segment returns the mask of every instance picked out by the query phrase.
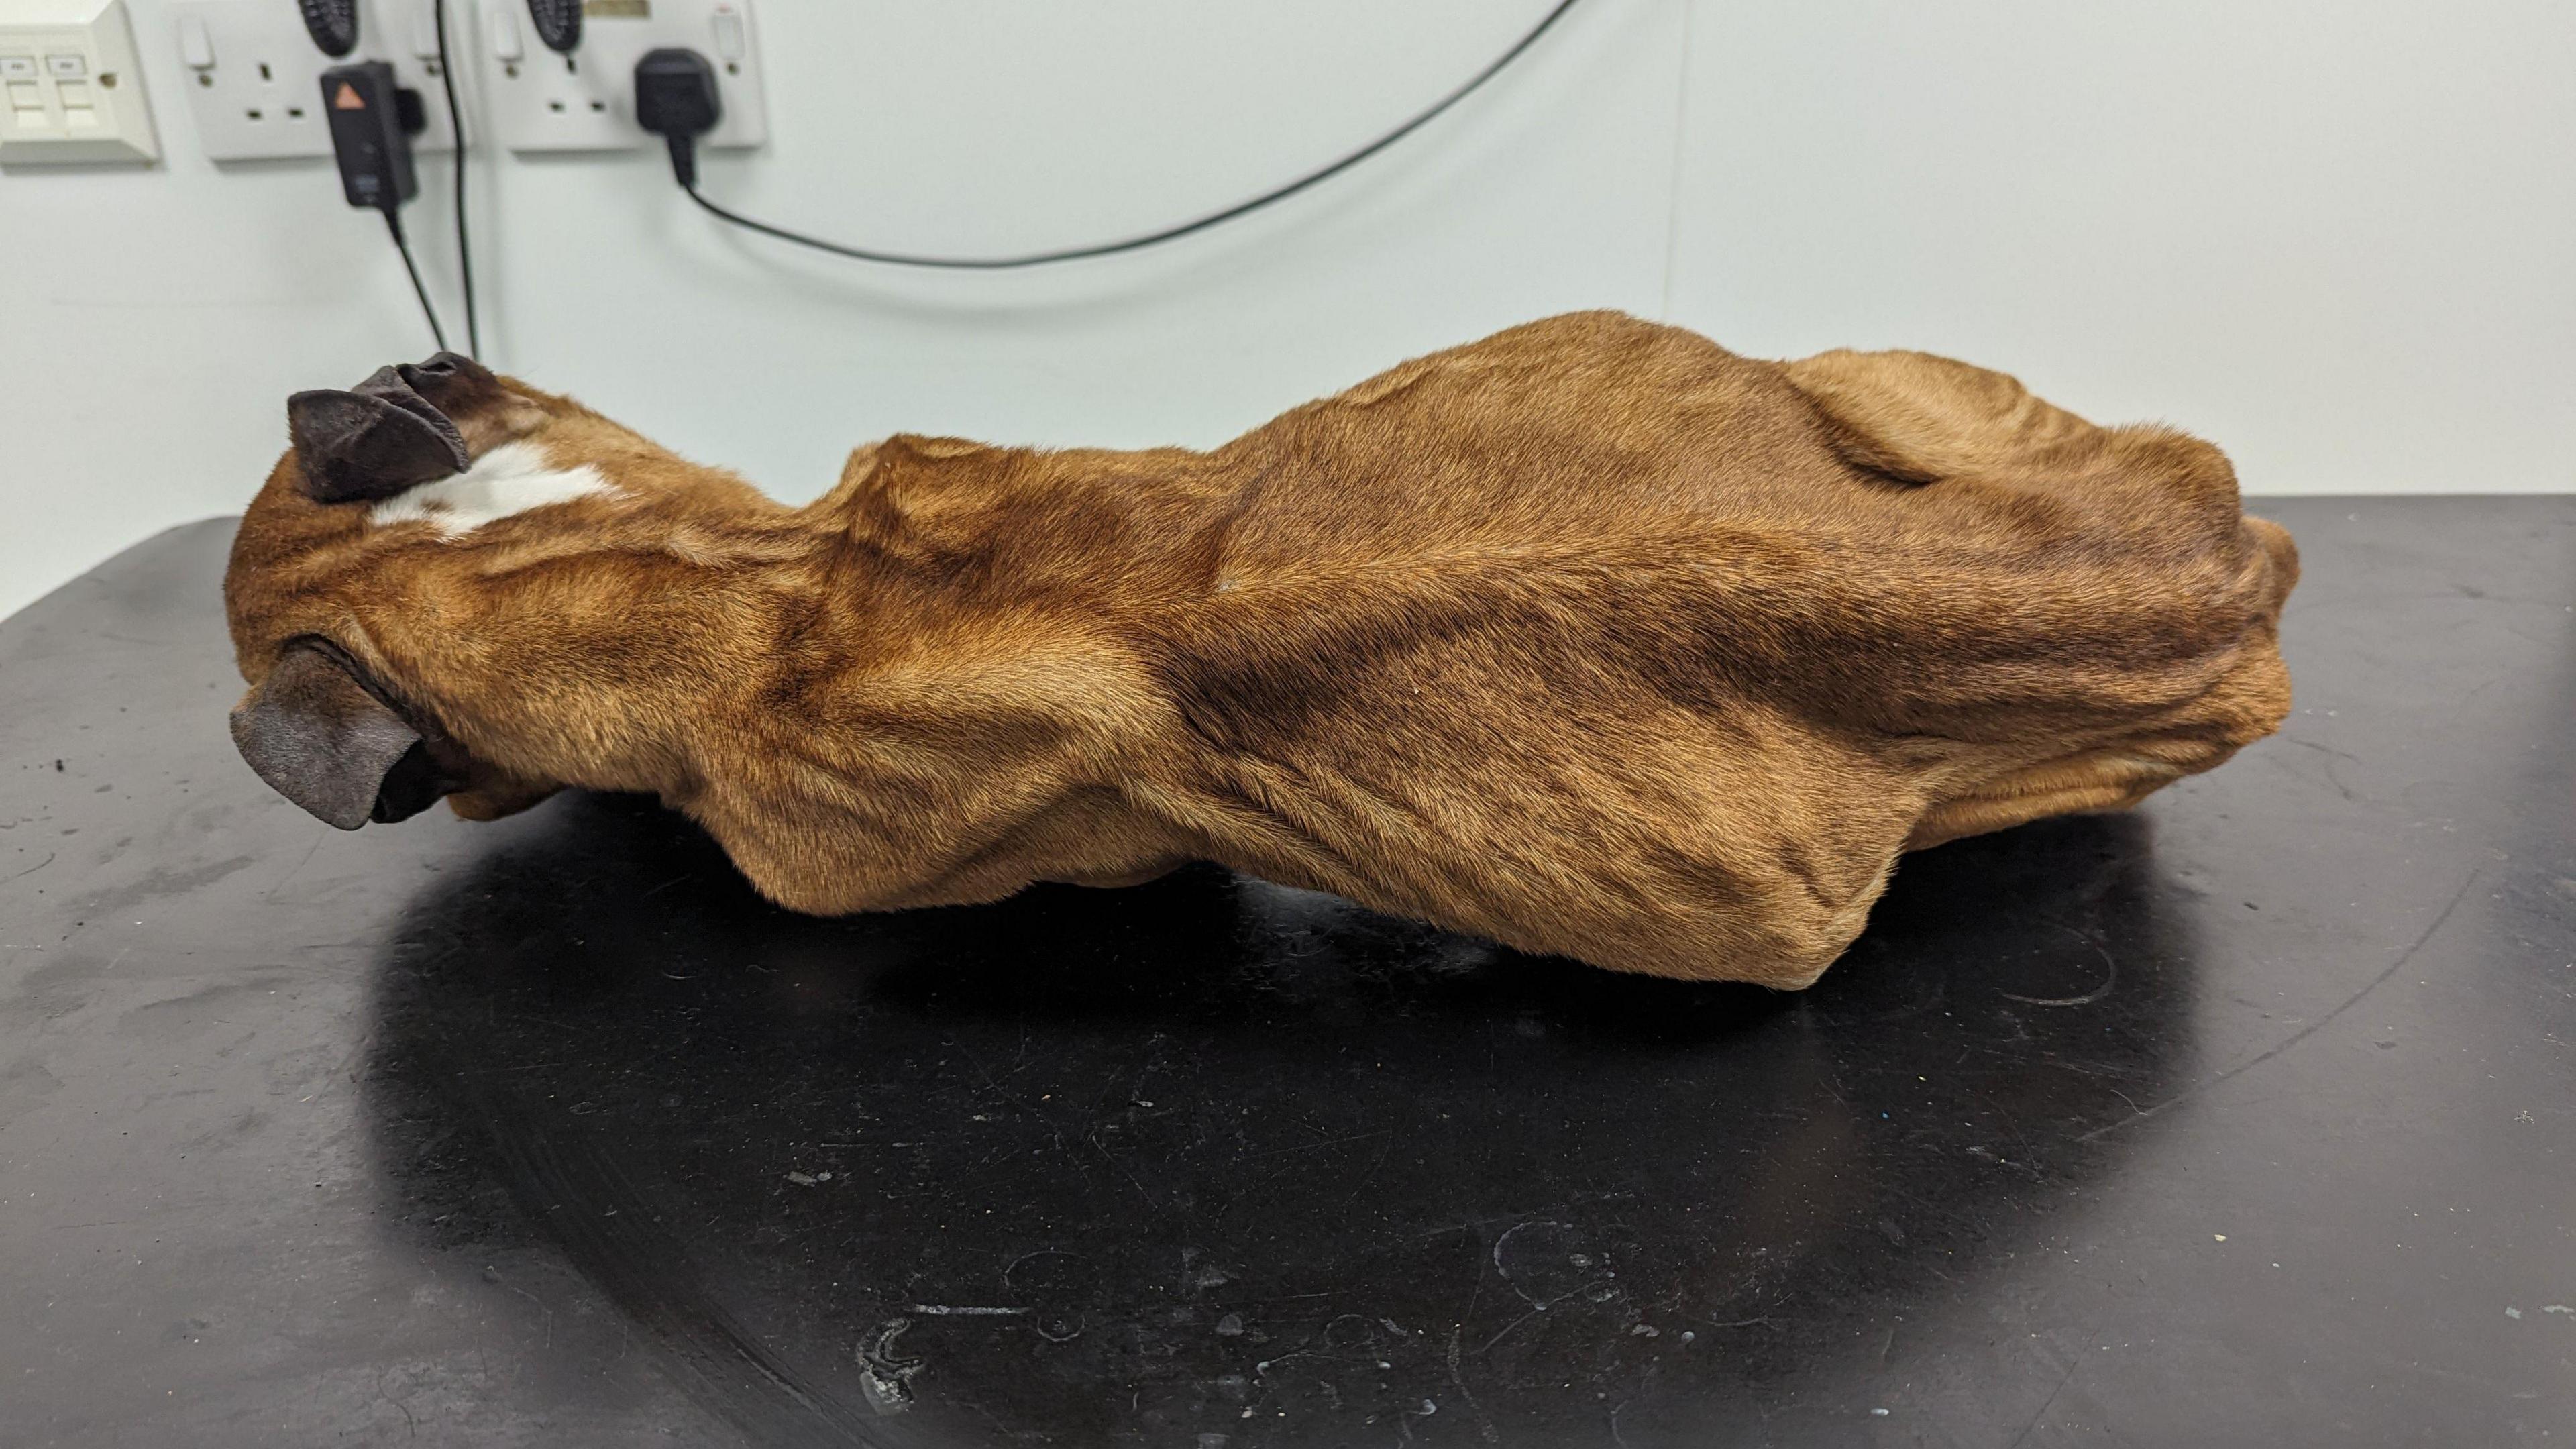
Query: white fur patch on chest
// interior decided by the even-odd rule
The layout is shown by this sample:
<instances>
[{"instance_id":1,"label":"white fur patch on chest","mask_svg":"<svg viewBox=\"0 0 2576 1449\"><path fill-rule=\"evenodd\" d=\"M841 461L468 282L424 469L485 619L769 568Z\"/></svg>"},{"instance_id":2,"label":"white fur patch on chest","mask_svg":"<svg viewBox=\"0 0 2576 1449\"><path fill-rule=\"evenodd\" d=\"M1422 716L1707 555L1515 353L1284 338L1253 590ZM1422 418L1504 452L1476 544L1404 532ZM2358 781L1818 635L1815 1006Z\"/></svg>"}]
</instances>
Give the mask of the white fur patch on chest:
<instances>
[{"instance_id":1,"label":"white fur patch on chest","mask_svg":"<svg viewBox=\"0 0 2576 1449\"><path fill-rule=\"evenodd\" d=\"M463 474L414 487L373 507L369 517L378 527L413 520L430 522L447 539L456 539L487 523L525 512L587 496L615 495L618 491L589 463L567 469L552 467L542 449L531 443L514 441L489 449Z\"/></svg>"}]
</instances>

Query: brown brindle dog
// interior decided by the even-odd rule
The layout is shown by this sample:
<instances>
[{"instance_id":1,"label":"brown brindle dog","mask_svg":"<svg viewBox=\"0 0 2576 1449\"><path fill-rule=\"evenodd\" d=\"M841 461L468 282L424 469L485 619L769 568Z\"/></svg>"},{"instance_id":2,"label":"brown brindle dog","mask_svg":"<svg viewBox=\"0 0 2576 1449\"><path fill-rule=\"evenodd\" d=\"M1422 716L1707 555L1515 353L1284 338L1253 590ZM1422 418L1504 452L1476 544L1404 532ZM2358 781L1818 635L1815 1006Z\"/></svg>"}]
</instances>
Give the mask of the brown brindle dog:
<instances>
[{"instance_id":1,"label":"brown brindle dog","mask_svg":"<svg viewBox=\"0 0 2576 1449\"><path fill-rule=\"evenodd\" d=\"M2231 466L2215 447L2164 428L2101 428L2031 396L2013 378L1923 354L1834 352L1784 364L1740 358L1693 334L1610 312L1555 317L1409 363L1209 451L1031 451L904 435L858 450L822 500L793 509L583 408L448 354L289 402L293 445L246 513L225 590L246 696L232 725L244 757L285 795L338 827L408 816L443 795L468 819L502 816L565 786L654 793L705 826L765 896L814 914L992 900L1037 881L1129 884L1200 858L1531 950L1662 976L1806 986L1853 940L1902 851L2063 812L2119 809L2273 731L2290 704L2275 628L2297 564L2283 529L2242 515Z\"/></svg>"}]
</instances>

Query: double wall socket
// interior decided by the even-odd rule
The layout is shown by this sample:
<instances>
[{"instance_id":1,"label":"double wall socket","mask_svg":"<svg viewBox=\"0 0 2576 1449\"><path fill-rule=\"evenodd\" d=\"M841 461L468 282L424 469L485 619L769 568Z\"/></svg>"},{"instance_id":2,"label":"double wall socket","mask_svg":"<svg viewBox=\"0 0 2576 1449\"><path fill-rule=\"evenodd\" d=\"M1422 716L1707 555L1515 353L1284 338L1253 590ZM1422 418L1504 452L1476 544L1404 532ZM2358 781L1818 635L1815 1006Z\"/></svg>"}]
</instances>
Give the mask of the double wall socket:
<instances>
[{"instance_id":1,"label":"double wall socket","mask_svg":"<svg viewBox=\"0 0 2576 1449\"><path fill-rule=\"evenodd\" d=\"M623 150L662 144L635 124L632 69L643 54L660 47L685 47L706 55L715 68L722 110L719 126L698 141L701 147L751 147L766 140L764 90L749 0L586 0L579 41L569 54L556 53L538 41L523 0L482 0L480 64L494 132L502 145L519 152Z\"/></svg>"},{"instance_id":2,"label":"double wall socket","mask_svg":"<svg viewBox=\"0 0 2576 1449\"><path fill-rule=\"evenodd\" d=\"M348 57L328 57L310 38L294 5L278 0L173 0L167 13L200 143L208 156L219 161L331 156L332 147L321 101L320 74L334 65L374 59L392 63L399 83L420 93L428 126L412 140L416 151L451 150L455 140L439 74L435 0L359 0L359 43ZM464 4L456 4L449 17L449 54L464 68L473 43L461 24Z\"/></svg>"},{"instance_id":3,"label":"double wall socket","mask_svg":"<svg viewBox=\"0 0 2576 1449\"><path fill-rule=\"evenodd\" d=\"M766 142L764 86L749 0L585 0L579 41L567 55L540 42L524 0L447 0L449 54L459 68L471 144L531 153L624 150L660 144L634 123L632 70L644 52L669 45L707 54L716 71L723 118L701 147L751 147ZM420 93L429 124L412 144L421 151L451 150L455 140L439 76L435 0L359 0L359 41L351 56L334 59L314 45L288 0L171 0L167 12L201 146L218 161L330 156L332 147L320 103L319 74L332 65L361 60L390 61L400 84ZM478 95L491 135L476 133Z\"/></svg>"}]
</instances>

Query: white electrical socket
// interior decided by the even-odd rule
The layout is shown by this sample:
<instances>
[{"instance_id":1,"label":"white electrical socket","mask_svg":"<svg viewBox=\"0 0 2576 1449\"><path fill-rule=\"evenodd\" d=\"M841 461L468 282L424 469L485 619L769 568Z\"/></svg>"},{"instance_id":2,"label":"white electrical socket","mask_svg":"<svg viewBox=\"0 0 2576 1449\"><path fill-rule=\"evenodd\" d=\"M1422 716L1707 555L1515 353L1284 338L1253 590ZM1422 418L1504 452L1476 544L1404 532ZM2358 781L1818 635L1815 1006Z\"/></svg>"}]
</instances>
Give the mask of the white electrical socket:
<instances>
[{"instance_id":1,"label":"white electrical socket","mask_svg":"<svg viewBox=\"0 0 2576 1449\"><path fill-rule=\"evenodd\" d=\"M320 73L338 64L381 59L393 65L399 84L419 92L428 125L413 141L415 151L453 150L454 135L438 71L435 0L360 0L358 44L348 57L328 57L312 42L294 5L278 0L175 0L166 9L200 143L208 156L218 161L331 156L332 147L321 101ZM449 16L449 51L462 68L474 41L463 25L463 2Z\"/></svg>"},{"instance_id":2,"label":"white electrical socket","mask_svg":"<svg viewBox=\"0 0 2576 1449\"><path fill-rule=\"evenodd\" d=\"M123 0L0 0L0 165L60 163L151 162L160 155Z\"/></svg>"},{"instance_id":3,"label":"white electrical socket","mask_svg":"<svg viewBox=\"0 0 2576 1449\"><path fill-rule=\"evenodd\" d=\"M579 42L568 56L549 49L537 38L523 0L482 0L479 68L494 133L509 150L526 152L624 150L661 143L636 125L633 104L633 66L647 51L680 46L705 54L715 68L722 111L719 125L697 143L702 147L752 147L766 142L765 93L748 0L586 0Z\"/></svg>"}]
</instances>

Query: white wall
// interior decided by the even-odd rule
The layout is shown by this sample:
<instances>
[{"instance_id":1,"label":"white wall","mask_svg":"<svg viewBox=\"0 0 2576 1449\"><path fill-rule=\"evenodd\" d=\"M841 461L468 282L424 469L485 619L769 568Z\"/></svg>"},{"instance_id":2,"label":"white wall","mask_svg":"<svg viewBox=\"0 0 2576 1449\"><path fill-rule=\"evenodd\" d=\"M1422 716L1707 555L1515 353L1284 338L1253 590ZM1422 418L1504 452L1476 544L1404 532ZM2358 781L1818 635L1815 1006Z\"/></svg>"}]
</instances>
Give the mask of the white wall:
<instances>
[{"instance_id":1,"label":"white wall","mask_svg":"<svg viewBox=\"0 0 2576 1449\"><path fill-rule=\"evenodd\" d=\"M2576 10L2555 0L2167 0L2102 7L2037 0L1585 0L1560 29L1484 93L1368 166L1268 214L1162 251L1037 274L921 275L811 257L718 229L675 197L659 156L496 162L478 186L491 359L800 500L827 486L849 446L898 428L1047 443L1209 443L1402 357L1549 311L1604 304L1673 319L1757 354L1856 344L1926 346L2014 370L2062 401L2109 418L2168 417L2229 446L2254 492L2576 488ZM1121 0L764 0L773 145L708 161L708 189L765 216L870 243L983 251L1096 239L1219 206L1374 135L1479 66L1543 12L1547 0ZM401 272L372 217L341 206L327 162L214 168L197 153L160 0L131 0L167 160L155 169L0 173L0 610L11 608L159 526L238 507L282 446L282 397L428 350ZM444 276L443 163L431 162L408 225Z\"/></svg>"},{"instance_id":2,"label":"white wall","mask_svg":"<svg viewBox=\"0 0 2576 1449\"><path fill-rule=\"evenodd\" d=\"M1707 3L1695 11L1673 315L1751 352L1793 352L1853 344L1925 346L2008 369L2076 409L2111 419L2168 418L2227 447L2249 492L2519 491L2576 489L2576 5L2564 0L1942 0L1801 0L1797 5Z\"/></svg>"}]
</instances>

